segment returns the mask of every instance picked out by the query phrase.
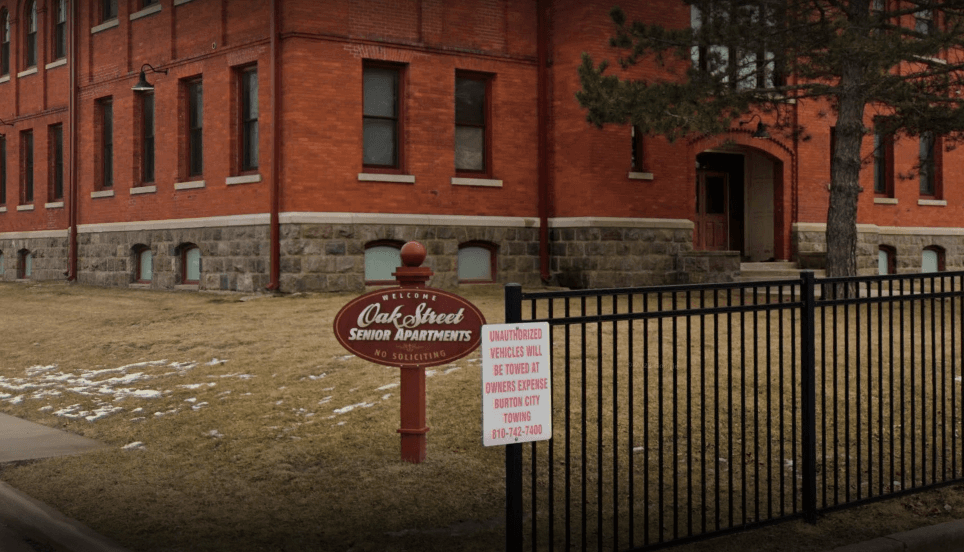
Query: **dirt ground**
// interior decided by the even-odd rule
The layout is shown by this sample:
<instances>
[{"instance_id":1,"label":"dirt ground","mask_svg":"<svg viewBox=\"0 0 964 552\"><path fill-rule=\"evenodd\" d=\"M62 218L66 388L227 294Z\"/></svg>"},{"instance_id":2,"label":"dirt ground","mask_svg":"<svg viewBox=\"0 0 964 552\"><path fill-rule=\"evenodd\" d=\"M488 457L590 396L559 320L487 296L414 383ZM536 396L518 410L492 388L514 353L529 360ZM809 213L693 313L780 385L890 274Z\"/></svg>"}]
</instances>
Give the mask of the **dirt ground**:
<instances>
[{"instance_id":1,"label":"dirt ground","mask_svg":"<svg viewBox=\"0 0 964 552\"><path fill-rule=\"evenodd\" d=\"M0 411L106 442L107 449L79 456L1 465L1 479L136 551L500 550L504 542L504 494L503 449L481 446L480 365L477 354L430 371L428 381L428 449L426 462L416 465L399 461L399 370L368 363L345 352L331 335L332 318L352 296L327 294L273 296L104 289L54 283L0 284ZM816 526L795 521L677 548L682 551L818 550L964 516L964 493L959 485L824 516ZM461 291L494 323L502 322L502 288L482 286Z\"/></svg>"}]
</instances>

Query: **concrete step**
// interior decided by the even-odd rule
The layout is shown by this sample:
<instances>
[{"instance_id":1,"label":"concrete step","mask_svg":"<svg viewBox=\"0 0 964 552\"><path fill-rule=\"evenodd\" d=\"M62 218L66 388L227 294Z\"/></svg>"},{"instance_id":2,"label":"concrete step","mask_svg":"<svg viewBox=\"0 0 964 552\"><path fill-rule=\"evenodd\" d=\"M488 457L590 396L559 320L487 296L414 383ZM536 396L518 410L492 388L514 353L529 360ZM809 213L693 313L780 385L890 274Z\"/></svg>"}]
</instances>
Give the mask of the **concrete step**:
<instances>
[{"instance_id":1,"label":"concrete step","mask_svg":"<svg viewBox=\"0 0 964 552\"><path fill-rule=\"evenodd\" d=\"M753 262L741 263L741 272L738 281L748 282L766 280L784 280L799 279L801 270L797 266L797 264L789 261L774 261L772 262ZM816 278L821 278L825 276L825 271L821 270L814 270Z\"/></svg>"}]
</instances>

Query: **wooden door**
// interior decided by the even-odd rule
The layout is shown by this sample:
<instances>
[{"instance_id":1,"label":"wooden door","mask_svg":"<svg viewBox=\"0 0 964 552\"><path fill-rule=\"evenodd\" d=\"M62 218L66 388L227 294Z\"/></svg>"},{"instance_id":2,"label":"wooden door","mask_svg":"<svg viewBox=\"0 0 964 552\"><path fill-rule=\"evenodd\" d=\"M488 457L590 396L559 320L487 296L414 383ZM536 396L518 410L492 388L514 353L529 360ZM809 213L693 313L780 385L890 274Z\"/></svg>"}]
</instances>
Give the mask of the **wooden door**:
<instances>
[{"instance_id":1,"label":"wooden door","mask_svg":"<svg viewBox=\"0 0 964 552\"><path fill-rule=\"evenodd\" d=\"M694 246L696 250L719 251L728 249L729 188L728 183L728 177L727 173L708 171L698 171L696 186L696 220L694 236Z\"/></svg>"}]
</instances>

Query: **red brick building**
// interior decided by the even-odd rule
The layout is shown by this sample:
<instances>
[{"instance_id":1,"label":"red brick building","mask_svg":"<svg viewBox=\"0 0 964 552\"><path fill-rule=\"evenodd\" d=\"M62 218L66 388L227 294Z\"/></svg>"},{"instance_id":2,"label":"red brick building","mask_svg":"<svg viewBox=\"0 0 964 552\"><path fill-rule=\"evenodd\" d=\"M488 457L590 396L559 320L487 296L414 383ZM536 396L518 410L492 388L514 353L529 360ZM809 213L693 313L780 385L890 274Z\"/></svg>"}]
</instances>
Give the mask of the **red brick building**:
<instances>
[{"instance_id":1,"label":"red brick building","mask_svg":"<svg viewBox=\"0 0 964 552\"><path fill-rule=\"evenodd\" d=\"M568 0L0 0L0 226L0 280L64 278L100 285L244 290L353 290L390 278L400 244L415 238L427 245L436 286L512 281L593 287L734 278L742 261L811 260L822 251L828 192L831 130L822 104L794 104L784 114L806 130L807 139L752 137L756 120L727 134L668 143L660 138L635 136L630 127L593 128L575 100L581 52L610 59L608 3ZM877 179L869 163L859 210L861 271L964 268L964 189L955 170L964 154L934 146L927 183L912 173L924 148L905 139L879 158ZM660 0L624 5L629 17L683 27L690 23L690 9L680 0ZM638 77L661 69L641 65Z\"/></svg>"}]
</instances>

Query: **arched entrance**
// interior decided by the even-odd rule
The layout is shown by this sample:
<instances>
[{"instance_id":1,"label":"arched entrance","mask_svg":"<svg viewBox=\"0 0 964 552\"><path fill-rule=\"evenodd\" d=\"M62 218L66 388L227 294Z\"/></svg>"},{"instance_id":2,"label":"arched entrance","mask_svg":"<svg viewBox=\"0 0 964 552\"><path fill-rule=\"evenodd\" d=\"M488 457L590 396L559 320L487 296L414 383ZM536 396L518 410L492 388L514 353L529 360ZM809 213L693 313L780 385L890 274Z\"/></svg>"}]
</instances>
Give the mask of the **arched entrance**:
<instances>
[{"instance_id":1,"label":"arched entrance","mask_svg":"<svg viewBox=\"0 0 964 552\"><path fill-rule=\"evenodd\" d=\"M777 236L782 230L777 227L777 215L781 199L783 164L760 150L735 145L729 147L707 150L697 155L696 182L696 209L694 225L694 249L708 251L719 250L740 251L742 261L753 262L769 261L778 258Z\"/></svg>"}]
</instances>

